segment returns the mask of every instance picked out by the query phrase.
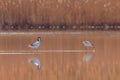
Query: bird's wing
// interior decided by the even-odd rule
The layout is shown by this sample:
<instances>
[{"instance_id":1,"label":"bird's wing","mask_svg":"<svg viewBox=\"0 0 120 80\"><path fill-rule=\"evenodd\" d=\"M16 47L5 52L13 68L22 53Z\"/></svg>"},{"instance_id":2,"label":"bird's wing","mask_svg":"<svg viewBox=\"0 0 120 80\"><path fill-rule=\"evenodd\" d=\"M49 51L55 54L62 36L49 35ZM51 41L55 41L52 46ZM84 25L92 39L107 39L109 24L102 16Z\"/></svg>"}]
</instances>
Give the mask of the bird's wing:
<instances>
[{"instance_id":1,"label":"bird's wing","mask_svg":"<svg viewBox=\"0 0 120 80\"><path fill-rule=\"evenodd\" d=\"M93 46L91 42L89 41L83 41L84 46L87 46L92 47Z\"/></svg>"},{"instance_id":2,"label":"bird's wing","mask_svg":"<svg viewBox=\"0 0 120 80\"><path fill-rule=\"evenodd\" d=\"M37 41L32 43L31 42L31 46L39 46L40 43Z\"/></svg>"}]
</instances>

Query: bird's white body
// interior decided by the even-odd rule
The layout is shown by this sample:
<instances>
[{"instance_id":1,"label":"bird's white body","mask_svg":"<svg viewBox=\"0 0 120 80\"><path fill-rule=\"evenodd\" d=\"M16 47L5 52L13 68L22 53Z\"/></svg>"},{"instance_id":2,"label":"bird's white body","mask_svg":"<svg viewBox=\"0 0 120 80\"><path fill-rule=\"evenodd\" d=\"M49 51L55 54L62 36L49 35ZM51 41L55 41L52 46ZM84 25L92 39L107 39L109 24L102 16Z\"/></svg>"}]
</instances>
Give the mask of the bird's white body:
<instances>
[{"instance_id":1,"label":"bird's white body","mask_svg":"<svg viewBox=\"0 0 120 80\"><path fill-rule=\"evenodd\" d=\"M40 41L41 43L40 37L38 37L36 42L34 42L29 45L28 46L28 47L33 48L38 48L40 45Z\"/></svg>"},{"instance_id":2,"label":"bird's white body","mask_svg":"<svg viewBox=\"0 0 120 80\"><path fill-rule=\"evenodd\" d=\"M93 47L93 44L89 41L84 41L82 42L85 47Z\"/></svg>"}]
</instances>

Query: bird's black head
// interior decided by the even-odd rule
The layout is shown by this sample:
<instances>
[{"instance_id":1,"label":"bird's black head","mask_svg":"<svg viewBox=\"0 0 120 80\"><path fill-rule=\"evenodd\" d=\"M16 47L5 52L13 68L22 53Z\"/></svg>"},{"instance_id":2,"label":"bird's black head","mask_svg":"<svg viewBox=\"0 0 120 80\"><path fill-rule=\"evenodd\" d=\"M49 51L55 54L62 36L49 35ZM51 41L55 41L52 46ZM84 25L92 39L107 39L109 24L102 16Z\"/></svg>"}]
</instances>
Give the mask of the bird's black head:
<instances>
[{"instance_id":1,"label":"bird's black head","mask_svg":"<svg viewBox=\"0 0 120 80\"><path fill-rule=\"evenodd\" d=\"M38 36L37 41L40 41L42 39L39 37Z\"/></svg>"}]
</instances>

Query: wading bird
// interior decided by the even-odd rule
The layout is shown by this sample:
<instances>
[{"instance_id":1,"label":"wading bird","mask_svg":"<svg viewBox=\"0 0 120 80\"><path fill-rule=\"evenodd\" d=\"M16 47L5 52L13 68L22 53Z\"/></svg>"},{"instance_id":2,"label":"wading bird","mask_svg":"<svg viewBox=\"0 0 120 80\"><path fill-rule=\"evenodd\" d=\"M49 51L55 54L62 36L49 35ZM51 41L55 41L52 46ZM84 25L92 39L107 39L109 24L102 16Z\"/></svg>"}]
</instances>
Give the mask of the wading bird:
<instances>
[{"instance_id":1,"label":"wading bird","mask_svg":"<svg viewBox=\"0 0 120 80\"><path fill-rule=\"evenodd\" d=\"M28 45L28 47L33 48L38 48L40 45L41 39L42 38L38 37L36 42L34 42Z\"/></svg>"},{"instance_id":2,"label":"wading bird","mask_svg":"<svg viewBox=\"0 0 120 80\"><path fill-rule=\"evenodd\" d=\"M88 54L88 48L90 47L94 47L92 43L93 42L88 41L84 41L82 42L85 48L85 53L83 57L83 61L87 61L86 62L92 61L90 60L94 57L93 56L92 54Z\"/></svg>"}]
</instances>

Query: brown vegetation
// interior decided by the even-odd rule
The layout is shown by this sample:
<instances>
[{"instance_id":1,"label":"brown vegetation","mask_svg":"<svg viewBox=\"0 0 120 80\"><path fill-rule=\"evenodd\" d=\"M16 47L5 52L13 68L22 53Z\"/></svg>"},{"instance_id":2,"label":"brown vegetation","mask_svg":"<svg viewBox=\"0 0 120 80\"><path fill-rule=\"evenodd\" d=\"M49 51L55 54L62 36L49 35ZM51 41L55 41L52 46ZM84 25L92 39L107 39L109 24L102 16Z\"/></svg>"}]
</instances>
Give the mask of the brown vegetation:
<instances>
[{"instance_id":1,"label":"brown vegetation","mask_svg":"<svg viewBox=\"0 0 120 80\"><path fill-rule=\"evenodd\" d=\"M82 0L0 0L0 25L23 25L27 24L34 25L40 25L45 24L54 25L58 25L62 24L63 25L100 25L107 24L116 25L120 24L120 17L119 12L120 14L120 4L119 0Z\"/></svg>"}]
</instances>

